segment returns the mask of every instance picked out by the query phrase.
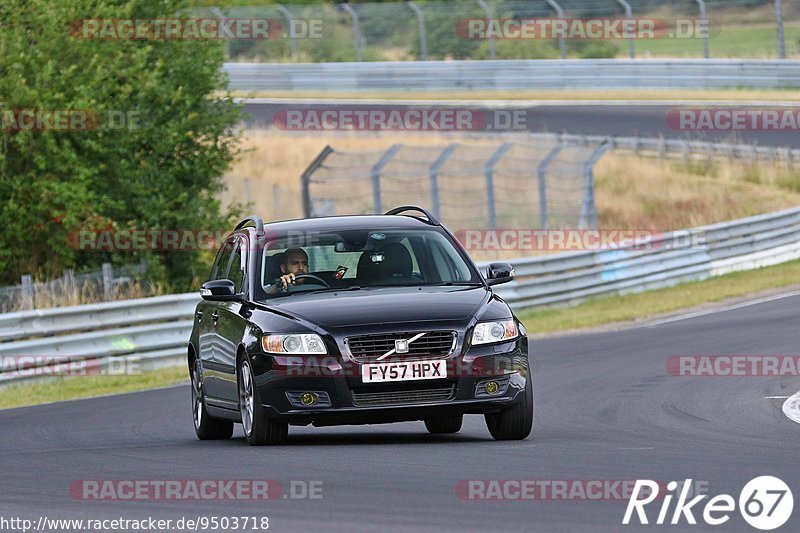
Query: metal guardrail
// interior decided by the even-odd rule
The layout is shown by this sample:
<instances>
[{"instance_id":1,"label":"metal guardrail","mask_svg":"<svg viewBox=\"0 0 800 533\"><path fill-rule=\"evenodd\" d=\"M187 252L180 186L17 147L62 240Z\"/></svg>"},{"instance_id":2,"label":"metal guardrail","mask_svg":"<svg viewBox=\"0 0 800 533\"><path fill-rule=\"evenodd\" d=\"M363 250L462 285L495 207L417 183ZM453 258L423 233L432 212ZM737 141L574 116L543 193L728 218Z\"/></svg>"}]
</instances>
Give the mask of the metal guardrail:
<instances>
[{"instance_id":1,"label":"metal guardrail","mask_svg":"<svg viewBox=\"0 0 800 533\"><path fill-rule=\"evenodd\" d=\"M577 252L512 261L517 274L515 282L496 288L498 293L517 309L545 305L573 305L601 295L624 294L666 287L689 281L697 281L736 271L756 268L800 258L800 207L788 210L682 231L668 233L657 239L615 249ZM480 263L484 269L488 263Z\"/></svg>"},{"instance_id":2,"label":"metal guardrail","mask_svg":"<svg viewBox=\"0 0 800 533\"><path fill-rule=\"evenodd\" d=\"M0 314L0 342L0 359L0 384L34 379L59 374L44 367L63 365L71 361L79 363L76 367L79 371L87 366L94 372L109 368L115 359L135 356L137 369L151 369L185 362L186 342L191 332L194 309L200 298L197 293L190 293L131 300Z\"/></svg>"},{"instance_id":3,"label":"metal guardrail","mask_svg":"<svg viewBox=\"0 0 800 533\"><path fill-rule=\"evenodd\" d=\"M284 63L225 63L224 70L230 76L230 89L244 91L391 92L411 91L577 89L730 88L800 88L800 60L677 59L659 60L588 59L584 60L511 60L327 63L288 64Z\"/></svg>"},{"instance_id":4,"label":"metal guardrail","mask_svg":"<svg viewBox=\"0 0 800 533\"><path fill-rule=\"evenodd\" d=\"M512 260L517 276L514 282L495 288L516 310L545 305L572 305L600 295L632 293L670 286L683 282L700 280L735 271L751 269L800 258L800 207L787 210L666 234L636 245L598 251L584 251ZM0 315L0 335L5 342L0 342L0 360L22 356L78 357L96 362L95 368L109 366L115 359L136 356L140 368L146 369L185 362L187 340L191 331L193 310L200 298L196 293L151 298ZM38 378L44 372L15 372L3 364L0 368L0 384Z\"/></svg>"}]
</instances>

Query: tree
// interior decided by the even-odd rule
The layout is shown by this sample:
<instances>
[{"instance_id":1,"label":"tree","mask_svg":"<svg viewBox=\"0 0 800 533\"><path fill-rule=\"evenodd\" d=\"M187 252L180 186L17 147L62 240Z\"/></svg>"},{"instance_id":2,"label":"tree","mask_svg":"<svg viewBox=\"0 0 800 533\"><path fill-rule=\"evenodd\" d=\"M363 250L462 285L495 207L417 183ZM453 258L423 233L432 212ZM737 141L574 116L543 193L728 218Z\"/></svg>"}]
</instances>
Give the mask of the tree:
<instances>
[{"instance_id":1,"label":"tree","mask_svg":"<svg viewBox=\"0 0 800 533\"><path fill-rule=\"evenodd\" d=\"M225 92L227 83L221 69L225 55L222 40L140 40L84 38L79 19L146 19L175 18L185 6L181 0L3 0L0 5L0 117L5 118L0 135L0 283L18 282L20 274L28 272L47 277L67 267L92 266L109 258L118 263L135 261L143 256L162 271L165 280L174 290L187 290L192 279L206 274L198 253L145 251L110 254L81 252L69 243L71 234L100 226L114 228L205 229L229 227L229 216L221 214L216 194L223 186L221 177L237 153L237 138L232 127L241 119L241 109L230 98L213 96ZM14 122L24 111L39 117L64 111L91 119L73 129L43 126L29 130Z\"/></svg>"}]
</instances>

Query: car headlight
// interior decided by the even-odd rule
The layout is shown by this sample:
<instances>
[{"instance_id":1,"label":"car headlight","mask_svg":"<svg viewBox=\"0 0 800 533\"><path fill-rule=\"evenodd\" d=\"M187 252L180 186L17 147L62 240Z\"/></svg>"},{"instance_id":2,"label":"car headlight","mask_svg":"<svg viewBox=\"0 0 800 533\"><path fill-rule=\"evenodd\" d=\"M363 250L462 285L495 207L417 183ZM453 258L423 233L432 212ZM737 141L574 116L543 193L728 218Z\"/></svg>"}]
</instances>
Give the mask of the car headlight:
<instances>
[{"instance_id":1,"label":"car headlight","mask_svg":"<svg viewBox=\"0 0 800 533\"><path fill-rule=\"evenodd\" d=\"M518 330L514 319L509 319L500 321L483 322L476 324L472 337L471 345L477 345L493 343L515 339L518 335Z\"/></svg>"},{"instance_id":2,"label":"car headlight","mask_svg":"<svg viewBox=\"0 0 800 533\"><path fill-rule=\"evenodd\" d=\"M320 336L316 334L270 334L262 337L262 347L265 352L290 355L319 354L327 354L324 342Z\"/></svg>"}]
</instances>

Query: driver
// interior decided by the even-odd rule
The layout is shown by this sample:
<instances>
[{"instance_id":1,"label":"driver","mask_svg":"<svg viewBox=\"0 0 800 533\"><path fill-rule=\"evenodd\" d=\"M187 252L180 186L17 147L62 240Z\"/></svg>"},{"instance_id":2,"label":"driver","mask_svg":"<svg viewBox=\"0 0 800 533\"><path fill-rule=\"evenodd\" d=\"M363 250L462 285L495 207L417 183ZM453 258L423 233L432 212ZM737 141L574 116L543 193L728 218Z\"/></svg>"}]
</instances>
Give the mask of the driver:
<instances>
[{"instance_id":1,"label":"driver","mask_svg":"<svg viewBox=\"0 0 800 533\"><path fill-rule=\"evenodd\" d=\"M302 248L289 248L284 253L283 261L280 266L282 275L278 278L283 289L287 290L289 285L302 284L305 280L299 280L295 281L295 277L303 274L307 274L309 270L308 255Z\"/></svg>"}]
</instances>

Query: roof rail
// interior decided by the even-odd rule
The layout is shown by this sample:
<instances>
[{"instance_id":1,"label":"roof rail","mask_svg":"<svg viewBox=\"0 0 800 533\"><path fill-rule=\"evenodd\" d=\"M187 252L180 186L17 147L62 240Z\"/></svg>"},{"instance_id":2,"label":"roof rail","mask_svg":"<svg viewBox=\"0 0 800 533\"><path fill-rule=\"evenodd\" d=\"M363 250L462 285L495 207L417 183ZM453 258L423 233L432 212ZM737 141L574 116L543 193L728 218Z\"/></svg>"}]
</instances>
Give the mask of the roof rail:
<instances>
[{"instance_id":1,"label":"roof rail","mask_svg":"<svg viewBox=\"0 0 800 533\"><path fill-rule=\"evenodd\" d=\"M407 211L414 211L418 212L422 214L427 218L426 222L432 225L440 226L441 224L439 220L429 211L421 207L410 205L405 205L394 208L384 214L387 215L398 215Z\"/></svg>"},{"instance_id":2,"label":"roof rail","mask_svg":"<svg viewBox=\"0 0 800 533\"><path fill-rule=\"evenodd\" d=\"M254 215L250 215L244 219L235 227L234 231L244 227L251 223L254 224L256 230L256 234L264 234L263 225L263 220L260 216Z\"/></svg>"}]
</instances>

